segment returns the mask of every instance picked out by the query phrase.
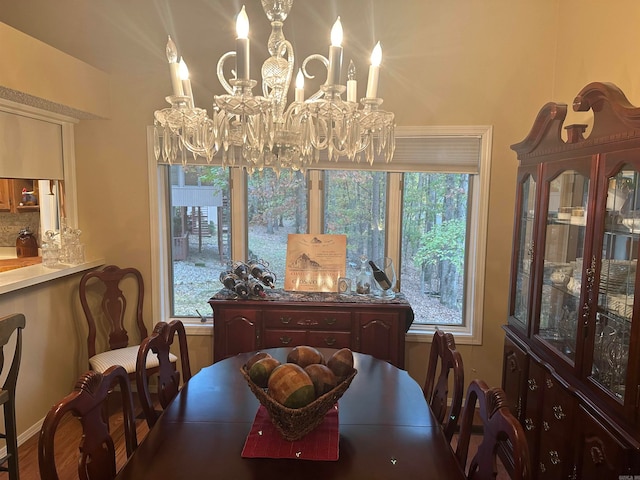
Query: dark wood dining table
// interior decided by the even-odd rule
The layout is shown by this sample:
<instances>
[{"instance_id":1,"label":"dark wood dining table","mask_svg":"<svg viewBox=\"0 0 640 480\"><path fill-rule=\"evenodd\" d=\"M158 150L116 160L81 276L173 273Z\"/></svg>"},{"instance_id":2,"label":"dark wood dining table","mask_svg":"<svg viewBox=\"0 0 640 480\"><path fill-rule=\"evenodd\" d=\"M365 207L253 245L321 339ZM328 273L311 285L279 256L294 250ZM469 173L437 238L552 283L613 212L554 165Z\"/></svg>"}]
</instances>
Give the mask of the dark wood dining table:
<instances>
[{"instance_id":1,"label":"dark wood dining table","mask_svg":"<svg viewBox=\"0 0 640 480\"><path fill-rule=\"evenodd\" d=\"M320 461L293 459L243 458L241 454L246 439L251 429L259 404L240 372L241 367L254 353L242 354L223 360L203 369L191 378L168 407L117 476L117 480L138 480L151 479L192 480L210 478L229 480L312 479L412 480L419 478L445 480L466 478L423 396L420 386L403 370L371 356L354 352L354 366L359 371L339 402L339 457L337 461ZM285 361L290 348L264 349L280 361ZM327 359L333 352L329 349L320 349Z\"/></svg>"}]
</instances>

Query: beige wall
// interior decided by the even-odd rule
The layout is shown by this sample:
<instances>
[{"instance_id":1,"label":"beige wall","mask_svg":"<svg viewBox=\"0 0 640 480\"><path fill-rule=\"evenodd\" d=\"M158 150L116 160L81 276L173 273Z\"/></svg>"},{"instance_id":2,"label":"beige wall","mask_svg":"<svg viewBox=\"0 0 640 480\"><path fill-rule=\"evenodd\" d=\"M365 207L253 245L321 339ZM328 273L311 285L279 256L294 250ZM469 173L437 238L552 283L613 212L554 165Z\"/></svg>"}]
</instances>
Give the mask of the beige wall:
<instances>
[{"instance_id":1,"label":"beige wall","mask_svg":"<svg viewBox=\"0 0 640 480\"><path fill-rule=\"evenodd\" d=\"M4 46L4 60L5 68L0 69L0 86L43 99L100 117L109 117L109 97L103 94L96 95L97 91L106 91L107 77L103 72L20 32L6 24L0 23L0 45Z\"/></svg>"},{"instance_id":2,"label":"beige wall","mask_svg":"<svg viewBox=\"0 0 640 480\"><path fill-rule=\"evenodd\" d=\"M543 0L532 2L497 0L470 2L461 0L397 2L376 0L376 24L372 27L361 21L362 35L373 27L377 35L398 46L387 60L383 94L386 107L396 112L399 125L492 125L494 133L490 191L488 244L485 282L483 345L459 347L465 360L467 380L478 376L495 385L500 384L503 334L500 326L506 321L516 160L508 146L525 138L540 107L550 99L570 103L580 88L590 82L604 80L620 84L633 103L640 104L640 67L639 42L640 8L634 0L620 1L604 15L599 1ZM109 104L109 120L83 120L76 126L76 152L80 226L90 254L102 255L110 263L139 267L150 287L152 282L145 132L154 110L162 107L169 87L165 64L159 59L155 70L109 76L102 99ZM80 358L76 323L81 321L75 300L78 278L56 281L47 288L33 288L0 297L0 312L23 311L27 316L25 359L19 390L19 428L22 432L43 417L50 405L71 389L84 360ZM407 344L407 369L420 382L425 374L429 346L426 342ZM195 371L212 360L211 337L192 337L190 343ZM45 94L56 96L59 88L65 89L63 78ZM210 98L196 98L198 103L210 105ZM48 355L46 365L42 359L45 351Z\"/></svg>"}]
</instances>

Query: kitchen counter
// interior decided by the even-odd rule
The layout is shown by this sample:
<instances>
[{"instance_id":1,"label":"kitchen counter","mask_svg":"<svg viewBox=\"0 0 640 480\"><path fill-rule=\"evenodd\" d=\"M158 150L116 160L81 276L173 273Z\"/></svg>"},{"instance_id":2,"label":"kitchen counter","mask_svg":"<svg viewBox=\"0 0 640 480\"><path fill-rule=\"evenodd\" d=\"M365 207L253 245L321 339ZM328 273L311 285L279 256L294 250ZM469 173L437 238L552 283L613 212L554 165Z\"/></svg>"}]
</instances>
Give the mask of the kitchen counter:
<instances>
[{"instance_id":1,"label":"kitchen counter","mask_svg":"<svg viewBox=\"0 0 640 480\"><path fill-rule=\"evenodd\" d=\"M0 257L0 273L15 269L29 266L37 264L42 262L42 258L40 256L36 257L10 258L4 258Z\"/></svg>"},{"instance_id":2,"label":"kitchen counter","mask_svg":"<svg viewBox=\"0 0 640 480\"><path fill-rule=\"evenodd\" d=\"M41 262L41 257L28 257L16 258L16 247L0 247L0 294L6 293L46 282L91 269L105 264L104 259L89 260L81 264L75 265L60 264L53 267L44 267Z\"/></svg>"}]
</instances>

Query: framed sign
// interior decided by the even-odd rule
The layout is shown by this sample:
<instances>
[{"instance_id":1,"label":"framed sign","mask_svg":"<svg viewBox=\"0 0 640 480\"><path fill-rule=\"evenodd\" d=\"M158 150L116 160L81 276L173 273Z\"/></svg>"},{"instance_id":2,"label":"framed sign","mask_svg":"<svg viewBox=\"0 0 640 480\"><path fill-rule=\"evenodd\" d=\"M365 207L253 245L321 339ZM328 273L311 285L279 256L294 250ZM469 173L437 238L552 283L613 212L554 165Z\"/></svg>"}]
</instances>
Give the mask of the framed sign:
<instances>
[{"instance_id":1,"label":"framed sign","mask_svg":"<svg viewBox=\"0 0 640 480\"><path fill-rule=\"evenodd\" d=\"M346 268L346 235L312 234L288 234L284 289L291 291L326 292L336 292L338 288L338 279L345 276Z\"/></svg>"}]
</instances>

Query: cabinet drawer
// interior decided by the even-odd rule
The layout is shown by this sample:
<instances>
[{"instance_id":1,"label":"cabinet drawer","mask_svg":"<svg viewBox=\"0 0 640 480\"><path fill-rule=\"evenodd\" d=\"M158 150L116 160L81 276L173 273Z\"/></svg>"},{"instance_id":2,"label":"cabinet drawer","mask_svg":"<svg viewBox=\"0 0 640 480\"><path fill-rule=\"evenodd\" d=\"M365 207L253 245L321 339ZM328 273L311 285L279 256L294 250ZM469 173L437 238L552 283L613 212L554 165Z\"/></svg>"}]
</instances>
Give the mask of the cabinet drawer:
<instances>
[{"instance_id":1,"label":"cabinet drawer","mask_svg":"<svg viewBox=\"0 0 640 480\"><path fill-rule=\"evenodd\" d=\"M337 348L337 349L344 348L351 348L351 334L346 332L326 331L309 331L307 337L308 345L316 347Z\"/></svg>"},{"instance_id":2,"label":"cabinet drawer","mask_svg":"<svg viewBox=\"0 0 640 480\"><path fill-rule=\"evenodd\" d=\"M349 312L329 310L318 310L292 309L290 310L272 310L264 312L264 320L266 328L290 329L319 330L351 330L351 315Z\"/></svg>"},{"instance_id":3,"label":"cabinet drawer","mask_svg":"<svg viewBox=\"0 0 640 480\"><path fill-rule=\"evenodd\" d=\"M578 410L578 429L579 433L578 452L578 478L585 480L618 480L627 474L629 478L638 471L631 460L633 456L633 448L621 442L610 433L611 427L606 427L595 417L594 417L581 406Z\"/></svg>"},{"instance_id":4,"label":"cabinet drawer","mask_svg":"<svg viewBox=\"0 0 640 480\"><path fill-rule=\"evenodd\" d=\"M264 335L264 348L289 347L304 345L306 344L306 331L292 330L265 330Z\"/></svg>"},{"instance_id":5,"label":"cabinet drawer","mask_svg":"<svg viewBox=\"0 0 640 480\"><path fill-rule=\"evenodd\" d=\"M543 389L544 389L539 450L540 473L546 473L546 475L541 475L540 478L566 478L573 462L572 454L573 436L573 414L575 403L573 396L548 372L545 377Z\"/></svg>"}]
</instances>

